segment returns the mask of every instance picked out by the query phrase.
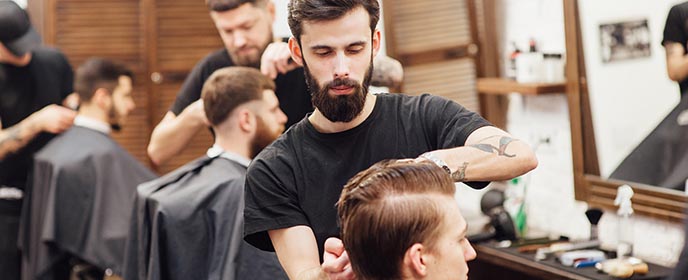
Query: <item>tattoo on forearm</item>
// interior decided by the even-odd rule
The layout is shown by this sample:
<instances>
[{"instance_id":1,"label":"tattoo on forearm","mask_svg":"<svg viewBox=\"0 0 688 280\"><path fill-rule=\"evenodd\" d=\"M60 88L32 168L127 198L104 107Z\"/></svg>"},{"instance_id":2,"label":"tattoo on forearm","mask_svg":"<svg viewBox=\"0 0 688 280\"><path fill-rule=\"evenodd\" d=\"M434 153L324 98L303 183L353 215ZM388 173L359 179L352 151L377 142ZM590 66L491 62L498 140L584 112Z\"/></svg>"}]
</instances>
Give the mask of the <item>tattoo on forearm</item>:
<instances>
[{"instance_id":1,"label":"tattoo on forearm","mask_svg":"<svg viewBox=\"0 0 688 280\"><path fill-rule=\"evenodd\" d=\"M505 150L511 142L516 141L515 139L509 137L503 136L499 141L499 147L495 147L494 145L482 143L477 144L473 145L470 145L470 147L476 148L485 152L490 153L494 153L496 152L498 156L513 157L517 156L514 154L507 154ZM489 137L485 139L492 138L490 137Z\"/></svg>"},{"instance_id":2,"label":"tattoo on forearm","mask_svg":"<svg viewBox=\"0 0 688 280\"><path fill-rule=\"evenodd\" d=\"M2 134L0 134L0 158L4 157L4 155L10 153L14 152L18 148L22 147L25 140L22 136L22 128L21 124L13 127L9 128Z\"/></svg>"},{"instance_id":3,"label":"tattoo on forearm","mask_svg":"<svg viewBox=\"0 0 688 280\"><path fill-rule=\"evenodd\" d=\"M487 140L498 137L502 136L500 135L491 135L493 136L486 137L478 141L478 143L482 143Z\"/></svg>"},{"instance_id":4,"label":"tattoo on forearm","mask_svg":"<svg viewBox=\"0 0 688 280\"><path fill-rule=\"evenodd\" d=\"M464 162L459 168L458 170L457 170L451 174L451 178L456 182L463 182L465 178L465 173L467 168L469 164L468 162Z\"/></svg>"}]
</instances>

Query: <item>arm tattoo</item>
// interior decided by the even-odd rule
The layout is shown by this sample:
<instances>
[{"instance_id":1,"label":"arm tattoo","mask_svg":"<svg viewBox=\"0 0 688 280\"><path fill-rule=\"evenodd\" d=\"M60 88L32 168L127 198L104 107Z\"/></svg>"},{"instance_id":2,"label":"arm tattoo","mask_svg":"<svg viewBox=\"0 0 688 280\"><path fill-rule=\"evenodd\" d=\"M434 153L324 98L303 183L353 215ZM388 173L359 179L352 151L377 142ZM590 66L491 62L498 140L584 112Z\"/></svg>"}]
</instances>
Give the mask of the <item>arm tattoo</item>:
<instances>
[{"instance_id":1,"label":"arm tattoo","mask_svg":"<svg viewBox=\"0 0 688 280\"><path fill-rule=\"evenodd\" d=\"M4 147L4 146L19 142L21 143L23 140L21 136L21 132L22 128L21 126L16 126L8 129L7 128L6 134L1 137L0 140L0 148Z\"/></svg>"},{"instance_id":2,"label":"arm tattoo","mask_svg":"<svg viewBox=\"0 0 688 280\"><path fill-rule=\"evenodd\" d=\"M26 126L19 124L2 131L0 134L0 160L2 160L8 155L16 152L28 143L33 137L26 135Z\"/></svg>"},{"instance_id":3,"label":"arm tattoo","mask_svg":"<svg viewBox=\"0 0 688 280\"><path fill-rule=\"evenodd\" d=\"M451 178L456 182L463 182L465 178L465 173L467 168L469 164L468 162L464 162L456 171L451 174Z\"/></svg>"},{"instance_id":4,"label":"arm tattoo","mask_svg":"<svg viewBox=\"0 0 688 280\"><path fill-rule=\"evenodd\" d=\"M505 151L508 146L511 142L516 141L515 139L509 137L503 136L499 141L499 148L495 147L494 145L482 143L477 144L473 145L470 145L470 147L476 148L485 152L490 153L494 153L496 152L498 156L513 157L517 156L514 154L507 154Z\"/></svg>"}]
</instances>

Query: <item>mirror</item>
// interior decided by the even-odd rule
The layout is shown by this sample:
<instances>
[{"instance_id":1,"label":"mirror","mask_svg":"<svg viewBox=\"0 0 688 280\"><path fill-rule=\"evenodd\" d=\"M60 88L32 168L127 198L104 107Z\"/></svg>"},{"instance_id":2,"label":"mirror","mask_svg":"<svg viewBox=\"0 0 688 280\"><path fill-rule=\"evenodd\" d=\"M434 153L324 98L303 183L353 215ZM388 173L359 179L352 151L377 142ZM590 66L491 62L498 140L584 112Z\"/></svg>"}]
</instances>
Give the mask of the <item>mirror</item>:
<instances>
[{"instance_id":1,"label":"mirror","mask_svg":"<svg viewBox=\"0 0 688 280\"><path fill-rule=\"evenodd\" d=\"M666 17L671 6L682 1L674 0L656 1L634 0L571 0L565 2L567 37L567 53L578 56L567 61L569 105L571 120L576 199L587 201L590 205L615 209L613 202L618 185L629 183L636 192L634 202L639 213L676 221L683 220L688 197L681 192L656 186L652 183L632 181L627 178L615 178L617 168L675 107L679 102L679 86L669 79L666 72L665 51L661 43ZM646 167L650 164L646 161L640 164Z\"/></svg>"},{"instance_id":2,"label":"mirror","mask_svg":"<svg viewBox=\"0 0 688 280\"><path fill-rule=\"evenodd\" d=\"M679 91L677 83L669 79L666 72L665 51L661 44L666 17L670 8L676 1L612 0L605 1L579 0L580 20L582 43L585 54L585 66L595 140L601 178L632 180L654 185L660 185L661 180L644 176L633 176L642 171L640 165L647 165L649 161L663 161L662 157L645 154L645 161L635 159L630 153L641 153L648 148L647 144L639 146L645 139L658 138L656 128L679 102ZM628 169L634 169L636 174L629 174ZM664 185L670 188L676 186Z\"/></svg>"}]
</instances>

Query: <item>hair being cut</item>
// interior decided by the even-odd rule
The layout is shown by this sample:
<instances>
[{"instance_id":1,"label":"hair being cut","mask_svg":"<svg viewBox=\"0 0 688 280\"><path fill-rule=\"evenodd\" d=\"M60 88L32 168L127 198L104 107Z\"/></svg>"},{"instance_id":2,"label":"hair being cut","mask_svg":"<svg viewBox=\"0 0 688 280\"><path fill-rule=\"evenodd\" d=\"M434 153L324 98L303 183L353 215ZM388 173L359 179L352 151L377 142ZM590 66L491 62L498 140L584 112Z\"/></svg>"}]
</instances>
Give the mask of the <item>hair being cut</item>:
<instances>
[{"instance_id":1,"label":"hair being cut","mask_svg":"<svg viewBox=\"0 0 688 280\"><path fill-rule=\"evenodd\" d=\"M363 7L369 14L370 20L371 36L377 25L379 19L380 11L378 0L290 0L288 7L289 12L288 19L288 23L293 36L300 42L303 29L303 22L308 21L314 22L321 21L327 21L340 18L358 7Z\"/></svg>"},{"instance_id":2,"label":"hair being cut","mask_svg":"<svg viewBox=\"0 0 688 280\"><path fill-rule=\"evenodd\" d=\"M206 4L209 10L217 12L222 12L234 9L246 3L252 4L256 7L264 8L269 0L206 0Z\"/></svg>"},{"instance_id":3,"label":"hair being cut","mask_svg":"<svg viewBox=\"0 0 688 280\"><path fill-rule=\"evenodd\" d=\"M437 196L446 196L453 197L455 190L454 183L445 171L433 163L426 162L416 163L389 161L382 161L359 173L345 185L337 205L342 239L349 256L354 272L359 279L401 279L401 267L406 250L416 243L422 243L430 250L434 250L435 243L440 233L444 218L444 213L437 201Z\"/></svg>"},{"instance_id":4,"label":"hair being cut","mask_svg":"<svg viewBox=\"0 0 688 280\"><path fill-rule=\"evenodd\" d=\"M275 85L273 81L258 70L253 68L236 66L234 67L228 67L217 70L207 79L203 86L201 96L203 100L205 113L211 125L216 126L222 123L237 106L253 100L263 99L263 90L275 90Z\"/></svg>"},{"instance_id":5,"label":"hair being cut","mask_svg":"<svg viewBox=\"0 0 688 280\"><path fill-rule=\"evenodd\" d=\"M130 77L133 81L133 73L123 65L119 64L107 59L95 57L96 58L90 58L80 65L76 72L75 77L74 88L80 98L81 102L87 103L91 101L95 93L99 88L103 88L107 90L111 93L119 84L119 77L124 76Z\"/></svg>"}]
</instances>

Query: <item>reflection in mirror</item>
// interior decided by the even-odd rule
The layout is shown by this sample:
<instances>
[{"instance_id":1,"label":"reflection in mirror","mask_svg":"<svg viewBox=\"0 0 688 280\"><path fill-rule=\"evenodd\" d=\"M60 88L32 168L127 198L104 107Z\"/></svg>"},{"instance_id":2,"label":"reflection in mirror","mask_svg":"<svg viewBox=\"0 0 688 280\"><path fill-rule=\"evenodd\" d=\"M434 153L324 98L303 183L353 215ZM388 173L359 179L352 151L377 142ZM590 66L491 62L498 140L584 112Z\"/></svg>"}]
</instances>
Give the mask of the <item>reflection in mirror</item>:
<instances>
[{"instance_id":1,"label":"reflection in mirror","mask_svg":"<svg viewBox=\"0 0 688 280\"><path fill-rule=\"evenodd\" d=\"M676 120L682 109L674 109L679 103L680 96L678 84L670 80L667 74L665 50L661 43L666 19L671 6L682 1L610 0L603 1L589 0L579 0L580 25L587 80L600 173L603 178L611 178L678 189L682 190L688 174L688 156L683 164L681 155L688 151L688 138L688 127L682 133ZM682 174L674 173L681 169Z\"/></svg>"}]
</instances>

